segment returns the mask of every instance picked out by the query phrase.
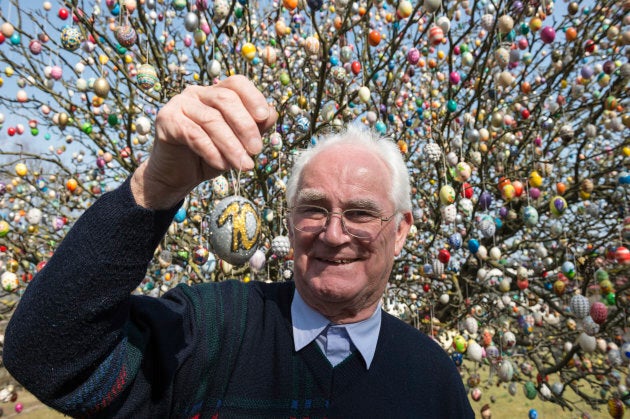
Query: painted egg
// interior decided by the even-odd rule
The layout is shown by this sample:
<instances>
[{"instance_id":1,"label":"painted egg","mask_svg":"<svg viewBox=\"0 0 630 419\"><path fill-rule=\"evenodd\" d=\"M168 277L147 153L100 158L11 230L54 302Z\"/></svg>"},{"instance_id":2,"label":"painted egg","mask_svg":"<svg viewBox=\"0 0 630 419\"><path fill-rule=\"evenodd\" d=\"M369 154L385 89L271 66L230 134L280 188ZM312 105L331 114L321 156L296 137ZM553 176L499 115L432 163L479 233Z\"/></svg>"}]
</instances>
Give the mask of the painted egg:
<instances>
[{"instance_id":1,"label":"painted egg","mask_svg":"<svg viewBox=\"0 0 630 419\"><path fill-rule=\"evenodd\" d=\"M204 265L208 261L210 253L208 249L202 245L198 245L194 247L192 254L192 260L196 265L200 265L200 266Z\"/></svg>"},{"instance_id":2,"label":"painted egg","mask_svg":"<svg viewBox=\"0 0 630 419\"><path fill-rule=\"evenodd\" d=\"M423 150L425 155L427 156L428 160L434 163L438 162L440 160L442 153L442 151L439 145L435 143L428 143L424 146Z\"/></svg>"},{"instance_id":3,"label":"painted egg","mask_svg":"<svg viewBox=\"0 0 630 419\"><path fill-rule=\"evenodd\" d=\"M565 199L561 196L557 195L551 199L549 206L551 213L555 216L559 216L563 214L566 210L567 208L567 203Z\"/></svg>"},{"instance_id":4,"label":"painted egg","mask_svg":"<svg viewBox=\"0 0 630 419\"><path fill-rule=\"evenodd\" d=\"M248 42L243 45L241 49L241 53L243 57L250 61L252 61L256 55L256 47L251 43Z\"/></svg>"},{"instance_id":5,"label":"painted egg","mask_svg":"<svg viewBox=\"0 0 630 419\"><path fill-rule=\"evenodd\" d=\"M539 215L535 207L531 206L526 206L521 210L522 212L522 218L525 225L532 227L538 224L539 216Z\"/></svg>"},{"instance_id":6,"label":"painted egg","mask_svg":"<svg viewBox=\"0 0 630 419\"><path fill-rule=\"evenodd\" d=\"M144 116L139 116L135 121L136 132L141 135L146 135L152 132L151 131L152 126L151 121L148 117Z\"/></svg>"},{"instance_id":7,"label":"painted egg","mask_svg":"<svg viewBox=\"0 0 630 419\"><path fill-rule=\"evenodd\" d=\"M310 36L305 39L304 44L304 48L306 52L310 55L316 55L319 53L320 47L320 43L318 39L312 36Z\"/></svg>"},{"instance_id":8,"label":"painted egg","mask_svg":"<svg viewBox=\"0 0 630 419\"><path fill-rule=\"evenodd\" d=\"M439 0L424 0L423 3L423 7L425 11L429 14L435 13L441 6L443 1Z\"/></svg>"},{"instance_id":9,"label":"painted egg","mask_svg":"<svg viewBox=\"0 0 630 419\"><path fill-rule=\"evenodd\" d=\"M441 203L445 205L450 204L452 204L455 200L456 193L453 187L449 185L444 185L440 190L439 195Z\"/></svg>"},{"instance_id":10,"label":"painted egg","mask_svg":"<svg viewBox=\"0 0 630 419\"><path fill-rule=\"evenodd\" d=\"M152 89L156 84L159 80L155 69L152 65L148 64L142 64L138 69L136 78L138 83L142 89L147 90Z\"/></svg>"},{"instance_id":11,"label":"painted egg","mask_svg":"<svg viewBox=\"0 0 630 419\"><path fill-rule=\"evenodd\" d=\"M466 216L470 216L472 213L474 208L474 204L473 203L470 199L466 198L463 198L458 201L457 207L460 212Z\"/></svg>"},{"instance_id":12,"label":"painted egg","mask_svg":"<svg viewBox=\"0 0 630 419\"><path fill-rule=\"evenodd\" d=\"M272 239L271 247L272 253L281 258L283 258L289 255L291 247L289 238L286 236L277 236Z\"/></svg>"},{"instance_id":13,"label":"painted egg","mask_svg":"<svg viewBox=\"0 0 630 419\"><path fill-rule=\"evenodd\" d=\"M443 41L444 37L443 29L438 26L432 26L430 30L429 31L429 41L432 45L437 46Z\"/></svg>"},{"instance_id":14,"label":"painted egg","mask_svg":"<svg viewBox=\"0 0 630 419\"><path fill-rule=\"evenodd\" d=\"M71 26L65 26L61 32L61 41L63 48L70 51L74 51L78 49L83 41L83 37L81 31L77 27Z\"/></svg>"},{"instance_id":15,"label":"painted egg","mask_svg":"<svg viewBox=\"0 0 630 419\"><path fill-rule=\"evenodd\" d=\"M115 36L118 42L123 46L128 48L132 46L136 43L137 39L137 34L135 30L132 26L127 24L128 25L121 25L116 29Z\"/></svg>"},{"instance_id":16,"label":"painted egg","mask_svg":"<svg viewBox=\"0 0 630 419\"><path fill-rule=\"evenodd\" d=\"M410 64L415 65L419 62L420 56L420 51L416 48L413 48L413 47L408 50L407 55L407 59L409 63Z\"/></svg>"},{"instance_id":17,"label":"painted egg","mask_svg":"<svg viewBox=\"0 0 630 419\"><path fill-rule=\"evenodd\" d=\"M450 224L455 222L456 220L457 214L457 210L455 205L451 204L452 205L446 205L441 207L440 210L442 217L443 220L445 224Z\"/></svg>"},{"instance_id":18,"label":"painted egg","mask_svg":"<svg viewBox=\"0 0 630 419\"><path fill-rule=\"evenodd\" d=\"M223 175L216 177L212 180L212 188L214 197L218 198L222 198L226 197L229 191L229 184L227 179Z\"/></svg>"},{"instance_id":19,"label":"painted egg","mask_svg":"<svg viewBox=\"0 0 630 419\"><path fill-rule=\"evenodd\" d=\"M275 64L277 60L277 56L276 49L271 46L267 46L263 49L262 56L263 61L266 65L270 66Z\"/></svg>"},{"instance_id":20,"label":"painted egg","mask_svg":"<svg viewBox=\"0 0 630 419\"><path fill-rule=\"evenodd\" d=\"M229 196L218 202L211 214L209 226L209 240L218 256L232 265L241 265L248 261L256 250L261 228L260 218L253 203L245 198L238 196Z\"/></svg>"},{"instance_id":21,"label":"painted egg","mask_svg":"<svg viewBox=\"0 0 630 419\"><path fill-rule=\"evenodd\" d=\"M493 218L487 215L482 216L477 225L477 227L483 237L488 238L494 236L496 229L496 225Z\"/></svg>"},{"instance_id":22,"label":"painted egg","mask_svg":"<svg viewBox=\"0 0 630 419\"><path fill-rule=\"evenodd\" d=\"M110 90L110 84L105 78L101 77L94 81L93 88L94 92L97 96L101 98L105 98L107 97Z\"/></svg>"},{"instance_id":23,"label":"painted egg","mask_svg":"<svg viewBox=\"0 0 630 419\"><path fill-rule=\"evenodd\" d=\"M249 260L249 264L252 271L257 272L261 272L264 268L266 264L266 257L265 252L258 248L254 253Z\"/></svg>"}]
</instances>

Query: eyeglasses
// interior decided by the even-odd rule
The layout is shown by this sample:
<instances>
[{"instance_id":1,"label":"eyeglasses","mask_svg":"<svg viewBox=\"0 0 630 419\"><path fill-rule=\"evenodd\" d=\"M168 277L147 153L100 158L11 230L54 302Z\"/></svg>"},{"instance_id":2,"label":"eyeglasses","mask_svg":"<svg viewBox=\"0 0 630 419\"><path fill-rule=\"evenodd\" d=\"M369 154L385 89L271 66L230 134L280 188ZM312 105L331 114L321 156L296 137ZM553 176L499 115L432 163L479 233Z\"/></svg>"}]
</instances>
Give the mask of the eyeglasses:
<instances>
[{"instance_id":1,"label":"eyeglasses","mask_svg":"<svg viewBox=\"0 0 630 419\"><path fill-rule=\"evenodd\" d=\"M348 209L340 212L334 211L330 211L322 207L311 205L299 205L289 210L293 216L292 223L295 229L302 232L313 234L318 234L326 228L333 214L339 215L344 233L363 240L372 240L379 234L382 229L384 224L390 221L394 217L395 213L388 217L383 217L377 212L369 210L356 208Z\"/></svg>"}]
</instances>

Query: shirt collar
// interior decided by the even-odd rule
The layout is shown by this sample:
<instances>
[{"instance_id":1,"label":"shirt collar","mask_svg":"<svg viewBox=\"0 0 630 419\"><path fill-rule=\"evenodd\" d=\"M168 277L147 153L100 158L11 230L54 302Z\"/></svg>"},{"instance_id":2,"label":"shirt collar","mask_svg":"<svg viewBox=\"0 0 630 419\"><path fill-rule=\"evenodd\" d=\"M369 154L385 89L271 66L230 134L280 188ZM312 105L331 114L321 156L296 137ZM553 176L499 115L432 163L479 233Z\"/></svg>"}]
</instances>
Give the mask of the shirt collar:
<instances>
[{"instance_id":1,"label":"shirt collar","mask_svg":"<svg viewBox=\"0 0 630 419\"><path fill-rule=\"evenodd\" d=\"M315 340L330 323L328 319L305 303L296 288L291 306L292 326L293 330L294 346L297 352ZM381 325L381 307L380 303L370 318L359 322L346 324L344 325L352 342L365 360L368 370L374 357Z\"/></svg>"}]
</instances>

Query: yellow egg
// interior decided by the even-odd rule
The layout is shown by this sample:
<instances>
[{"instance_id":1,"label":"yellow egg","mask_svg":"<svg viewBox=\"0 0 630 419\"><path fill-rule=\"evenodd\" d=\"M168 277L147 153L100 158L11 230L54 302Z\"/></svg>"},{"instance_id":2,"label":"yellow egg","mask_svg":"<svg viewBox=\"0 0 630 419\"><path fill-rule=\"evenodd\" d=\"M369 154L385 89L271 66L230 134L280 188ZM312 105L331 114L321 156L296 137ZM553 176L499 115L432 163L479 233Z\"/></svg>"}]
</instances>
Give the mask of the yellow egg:
<instances>
[{"instance_id":1,"label":"yellow egg","mask_svg":"<svg viewBox=\"0 0 630 419\"><path fill-rule=\"evenodd\" d=\"M106 65L109 60L109 59L106 55L102 54L100 55L99 56L99 61L101 65Z\"/></svg>"},{"instance_id":2,"label":"yellow egg","mask_svg":"<svg viewBox=\"0 0 630 419\"><path fill-rule=\"evenodd\" d=\"M15 167L15 172L18 176L23 177L28 173L28 169L26 165L23 163L17 163Z\"/></svg>"},{"instance_id":3,"label":"yellow egg","mask_svg":"<svg viewBox=\"0 0 630 419\"><path fill-rule=\"evenodd\" d=\"M540 175L537 171L532 171L529 176L529 182L530 186L538 188L542 185L543 181L542 177Z\"/></svg>"},{"instance_id":4,"label":"yellow egg","mask_svg":"<svg viewBox=\"0 0 630 419\"><path fill-rule=\"evenodd\" d=\"M253 44L248 42L243 45L241 49L241 53L243 57L251 61L255 58L256 54L256 48Z\"/></svg>"}]
</instances>

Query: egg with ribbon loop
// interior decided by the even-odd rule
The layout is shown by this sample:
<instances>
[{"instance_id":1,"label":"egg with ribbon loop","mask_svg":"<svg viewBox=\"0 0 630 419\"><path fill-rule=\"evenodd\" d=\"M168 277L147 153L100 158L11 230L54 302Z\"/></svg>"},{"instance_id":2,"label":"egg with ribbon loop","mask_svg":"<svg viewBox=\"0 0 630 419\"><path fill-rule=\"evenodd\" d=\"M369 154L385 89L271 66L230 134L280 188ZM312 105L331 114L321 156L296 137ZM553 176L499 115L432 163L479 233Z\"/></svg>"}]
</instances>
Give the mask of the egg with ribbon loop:
<instances>
[{"instance_id":1,"label":"egg with ribbon loop","mask_svg":"<svg viewBox=\"0 0 630 419\"><path fill-rule=\"evenodd\" d=\"M63 48L70 51L74 51L78 49L83 41L83 37L81 31L77 27L71 26L65 26L61 32L61 41Z\"/></svg>"},{"instance_id":2,"label":"egg with ribbon loop","mask_svg":"<svg viewBox=\"0 0 630 419\"><path fill-rule=\"evenodd\" d=\"M229 196L218 202L211 213L209 225L209 240L215 252L220 258L233 265L241 265L248 261L257 249L261 228L261 221L255 206L252 202L245 198L238 196Z\"/></svg>"}]
</instances>

